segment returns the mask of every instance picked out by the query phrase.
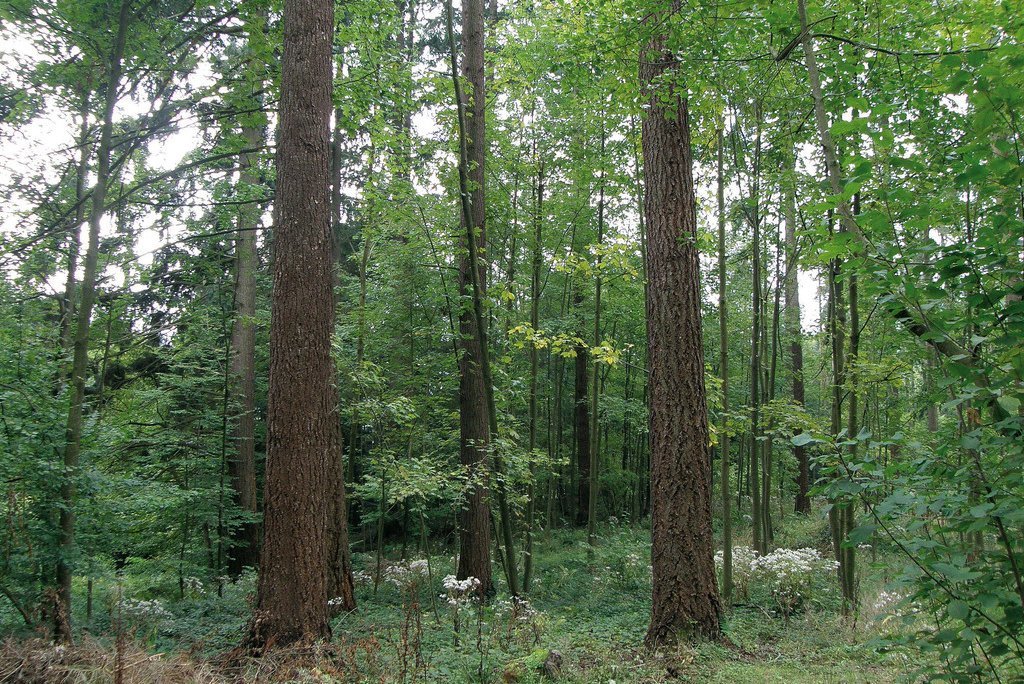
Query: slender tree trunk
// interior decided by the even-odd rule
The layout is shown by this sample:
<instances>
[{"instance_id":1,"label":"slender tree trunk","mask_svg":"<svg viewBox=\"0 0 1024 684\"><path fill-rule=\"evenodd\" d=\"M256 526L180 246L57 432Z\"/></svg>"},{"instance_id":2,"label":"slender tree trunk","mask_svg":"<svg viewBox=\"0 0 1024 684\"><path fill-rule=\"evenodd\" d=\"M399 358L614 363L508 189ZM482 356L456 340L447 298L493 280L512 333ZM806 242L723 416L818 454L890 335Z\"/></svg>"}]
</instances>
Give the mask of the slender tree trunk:
<instances>
[{"instance_id":1,"label":"slender tree trunk","mask_svg":"<svg viewBox=\"0 0 1024 684\"><path fill-rule=\"evenodd\" d=\"M718 274L720 353L719 370L722 382L722 414L720 431L721 457L720 482L723 511L723 568L722 599L725 606L730 604L733 590L731 501L729 488L730 470L730 437L728 429L729 397L727 309L726 284L726 219L725 215L723 133L720 127L717 132L718 149L717 154L718 171L717 182L718 222Z\"/></svg>"},{"instance_id":2,"label":"slender tree trunk","mask_svg":"<svg viewBox=\"0 0 1024 684\"><path fill-rule=\"evenodd\" d=\"M591 442L589 382L589 349L582 342L575 347L574 422L578 485L577 494L576 524L581 526L587 523L590 489L590 464ZM583 292L581 282L582 278L577 276L573 283L573 300L575 313L582 319ZM585 335L581 320L579 326L579 339L584 339Z\"/></svg>"},{"instance_id":3,"label":"slender tree trunk","mask_svg":"<svg viewBox=\"0 0 1024 684\"><path fill-rule=\"evenodd\" d=\"M648 234L647 255L648 297L646 307L647 314L652 497L652 616L645 642L652 648L681 639L717 638L720 634L720 604L714 571L708 434L701 327L699 259L696 244L696 208L692 172L692 155L685 90L669 83L680 73L674 53L666 48L666 36L657 34L640 53L640 83L648 104L642 127L645 189L644 213ZM656 12L649 21L657 22L664 13Z\"/></svg>"},{"instance_id":4,"label":"slender tree trunk","mask_svg":"<svg viewBox=\"0 0 1024 684\"><path fill-rule=\"evenodd\" d=\"M588 476L589 481L587 507L588 545L592 548L596 542L597 498L599 494L598 476L599 444L600 435L599 430L599 364L593 359L592 395L590 403L591 423L588 427L591 431ZM601 316L602 278L600 269L602 261L600 250L597 257L597 268L595 290L595 305L593 339L595 348L601 344ZM598 231L597 238L599 247L603 244L605 213L605 173L602 167L600 183L598 211ZM601 138L600 158L603 165L605 148L605 133L602 128Z\"/></svg>"},{"instance_id":5,"label":"slender tree trunk","mask_svg":"<svg viewBox=\"0 0 1024 684\"><path fill-rule=\"evenodd\" d=\"M56 574L56 594L53 615L55 640L61 643L71 643L73 639L71 594L75 545L75 510L76 488L82 443L84 419L85 387L92 311L96 297L96 284L98 268L100 226L106 207L106 194L109 181L114 111L117 101L122 72L124 51L131 14L131 0L122 0L119 12L118 26L107 70L105 101L99 146L97 152L97 180L93 191L80 300L76 319L71 372L71 392L66 427L63 469L60 489L59 546Z\"/></svg>"},{"instance_id":6,"label":"slender tree trunk","mask_svg":"<svg viewBox=\"0 0 1024 684\"><path fill-rule=\"evenodd\" d=\"M538 351L536 345L530 344L529 426L530 478L527 494L527 514L526 518L523 590L528 593L531 584L533 563L533 531L536 513L535 489L536 468L534 464L534 453L537 444L538 418ZM532 252L530 323L533 331L539 328L539 305L541 290L541 270L543 262L542 246L543 228L544 174L545 166L543 160L539 160L535 193L534 230Z\"/></svg>"},{"instance_id":7,"label":"slender tree trunk","mask_svg":"<svg viewBox=\"0 0 1024 684\"><path fill-rule=\"evenodd\" d=\"M337 503L331 479L340 478L340 435L334 365L331 354L334 315L330 199L330 116L332 104L332 69L333 3L325 0L285 0L284 29L273 266L274 291L272 305L264 537L255 610L245 642L253 652L329 636L328 610L330 554L333 548L331 519Z\"/></svg>"},{"instance_id":8,"label":"slender tree trunk","mask_svg":"<svg viewBox=\"0 0 1024 684\"><path fill-rule=\"evenodd\" d=\"M833 142L825 109L821 85L812 38L808 24L805 0L798 0L798 11L801 27L802 43L814 107L815 116L830 187L834 195L841 195L843 185L835 146ZM842 543L852 526L852 511L846 512L833 507L830 511L834 548L840 565L839 574L844 596L844 609L855 607L856 599L853 578L853 549L842 549ZM845 377L842 356L841 319L844 307L838 302L838 260L836 266L832 273L833 364L834 368L833 397L833 429L837 435L840 428L841 400L839 396ZM859 229L856 224L848 201L842 199L838 205L842 231L863 239ZM855 284L851 295L857 292ZM856 304L851 302L851 311Z\"/></svg>"},{"instance_id":9,"label":"slender tree trunk","mask_svg":"<svg viewBox=\"0 0 1024 684\"><path fill-rule=\"evenodd\" d=\"M750 370L751 434L749 458L750 464L750 483L753 500L752 509L753 545L756 552L763 554L766 549L764 533L761 474L760 470L761 450L760 434L761 372L761 298L760 243L759 217L755 214L750 221L753 232L751 247L752 271L752 322Z\"/></svg>"},{"instance_id":10,"label":"slender tree trunk","mask_svg":"<svg viewBox=\"0 0 1024 684\"><path fill-rule=\"evenodd\" d=\"M81 228L86 219L86 206L85 195L90 151L89 136L89 106L91 94L86 85L83 91L80 113L81 121L78 139L79 148L79 159L75 170L76 176L75 194L76 200L76 207L73 226L69 232L70 241L68 247L67 277L61 303L60 340L60 368L56 391L59 392L68 380L68 374L70 370L67 366L73 354L74 339L72 334L76 307L77 272L81 246Z\"/></svg>"},{"instance_id":11,"label":"slender tree trunk","mask_svg":"<svg viewBox=\"0 0 1024 684\"><path fill-rule=\"evenodd\" d=\"M799 296L799 273L796 234L796 194L795 177L786 181L785 192L785 243L787 259L785 281L785 318L792 377L792 396L795 404L802 406L805 401L805 393L803 373L803 353L801 319ZM794 453L798 466L797 491L794 507L795 513L810 514L809 488L810 484L809 461L806 449L802 446L795 446ZM795 156L789 156L789 170L791 174L795 172Z\"/></svg>"},{"instance_id":12,"label":"slender tree trunk","mask_svg":"<svg viewBox=\"0 0 1024 684\"><path fill-rule=\"evenodd\" d=\"M829 334L831 345L832 378L831 395L831 432L837 437L842 429L842 394L845 381L845 363L843 333L845 326L845 306L839 286L840 261L834 258L829 265L829 302L828 306ZM843 531L843 516L838 507L834 504L828 513L832 540L834 556L840 565L838 575L845 602L846 596L845 569L843 565L844 559L842 551Z\"/></svg>"},{"instance_id":13,"label":"slender tree trunk","mask_svg":"<svg viewBox=\"0 0 1024 684\"><path fill-rule=\"evenodd\" d=\"M779 345L780 310L782 286L781 260L778 245L776 245L775 283L773 309L770 337L770 346L769 367L764 392L764 404L774 400L775 396L776 377ZM774 428L774 421L769 421L768 430L763 442L763 509L764 537L766 549L774 544L774 533L771 508L773 453L773 443L772 432Z\"/></svg>"},{"instance_id":14,"label":"slender tree trunk","mask_svg":"<svg viewBox=\"0 0 1024 684\"><path fill-rule=\"evenodd\" d=\"M234 428L235 454L227 463L236 504L243 513L254 518L258 511L255 446L255 358L256 270L257 266L256 237L261 204L243 204L238 217L238 231L235 242L235 314L231 337L231 375L240 406ZM245 567L258 566L259 527L255 520L248 520L237 526L233 532L228 567L230 573L237 577ZM259 185L258 153L250 152L241 155L239 161L240 172L239 185L245 198ZM264 138L264 126L251 124L243 129L243 136L249 149L261 148Z\"/></svg>"}]
</instances>

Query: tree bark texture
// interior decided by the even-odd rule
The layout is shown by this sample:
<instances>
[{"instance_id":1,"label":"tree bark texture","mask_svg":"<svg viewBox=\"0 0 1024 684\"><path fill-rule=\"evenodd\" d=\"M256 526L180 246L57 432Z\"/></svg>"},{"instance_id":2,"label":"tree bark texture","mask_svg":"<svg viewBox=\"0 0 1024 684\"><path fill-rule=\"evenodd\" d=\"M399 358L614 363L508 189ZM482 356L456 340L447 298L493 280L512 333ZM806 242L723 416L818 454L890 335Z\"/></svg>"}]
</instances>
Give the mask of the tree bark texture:
<instances>
[{"instance_id":1,"label":"tree bark texture","mask_svg":"<svg viewBox=\"0 0 1024 684\"><path fill-rule=\"evenodd\" d=\"M249 628L248 645L255 650L328 637L329 517L335 509L330 483L340 460L340 435L331 340L334 319L329 175L332 74L333 3L328 0L285 0L284 31L274 246L264 536L255 614Z\"/></svg>"},{"instance_id":2,"label":"tree bark texture","mask_svg":"<svg viewBox=\"0 0 1024 684\"><path fill-rule=\"evenodd\" d=\"M720 604L714 567L711 516L711 481L701 325L699 263L696 242L696 213L687 102L682 92L659 79L676 75L678 62L666 46L666 37L655 36L640 55L640 82L649 105L642 128L645 191L644 210L647 233L647 274L649 281L647 313L651 466L653 599L652 616L645 642L652 647L682 639L717 638L720 633Z\"/></svg>"},{"instance_id":3,"label":"tree bark texture","mask_svg":"<svg viewBox=\"0 0 1024 684\"><path fill-rule=\"evenodd\" d=\"M475 577L481 581L481 591L489 594L492 590L490 554L491 540L490 526L488 448L490 437L489 422L482 356L484 352L471 303L473 295L470 250L464 238L460 247L458 286L461 304L459 319L460 332L459 355L460 460L471 480L461 514L459 558L457 572L458 578ZM467 135L468 178L470 187L470 210L473 226L477 231L477 252L483 256L486 245L484 178L485 152L484 4L482 0L464 0L462 13L463 75L470 88L463 95L468 128ZM476 264L478 281L483 292L486 272L482 260ZM468 233L463 216L461 235Z\"/></svg>"}]
</instances>

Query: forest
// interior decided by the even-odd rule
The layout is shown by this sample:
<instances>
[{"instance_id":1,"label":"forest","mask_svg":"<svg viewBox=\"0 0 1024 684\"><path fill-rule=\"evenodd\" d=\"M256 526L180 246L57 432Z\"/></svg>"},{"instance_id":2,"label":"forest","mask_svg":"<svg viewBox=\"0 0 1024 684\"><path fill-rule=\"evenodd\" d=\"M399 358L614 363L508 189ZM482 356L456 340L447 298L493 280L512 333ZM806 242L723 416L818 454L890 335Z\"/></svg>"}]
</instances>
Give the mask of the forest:
<instances>
[{"instance_id":1,"label":"forest","mask_svg":"<svg viewBox=\"0 0 1024 684\"><path fill-rule=\"evenodd\" d=\"M62 683L637 682L1024 682L1024 4L1005 0L0 0L0 584L0 682Z\"/></svg>"}]
</instances>

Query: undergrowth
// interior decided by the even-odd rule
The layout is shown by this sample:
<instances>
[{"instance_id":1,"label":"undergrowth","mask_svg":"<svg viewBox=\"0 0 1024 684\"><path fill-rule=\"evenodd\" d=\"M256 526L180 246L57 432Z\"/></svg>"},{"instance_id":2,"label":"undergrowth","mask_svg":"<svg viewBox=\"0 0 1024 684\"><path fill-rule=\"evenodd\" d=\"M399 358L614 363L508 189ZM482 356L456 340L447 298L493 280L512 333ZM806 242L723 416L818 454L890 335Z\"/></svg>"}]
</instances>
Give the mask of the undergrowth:
<instances>
[{"instance_id":1,"label":"undergrowth","mask_svg":"<svg viewBox=\"0 0 1024 684\"><path fill-rule=\"evenodd\" d=\"M194 582L184 591L159 594L160 583L138 576L97 583L93 591L99 599L87 634L73 648L56 648L43 639L23 634L7 638L0 650L0 682L114 682L120 670L123 682L385 682L541 682L557 677L559 681L596 683L649 682L891 682L913 669L905 654L881 654L865 644L890 625L884 613L892 608L887 584L898 560L882 549L861 551L861 611L853 618L839 615L840 601L829 581L816 583L813 597L785 616L767 588L755 584L724 613L722 641L651 654L641 647L650 612L649 529L618 524L602 526L596 549L589 555L582 531L542 531L536 541L534 582L526 602L509 601L500 581L497 600L487 604L454 596L442 586L443 578L454 571L454 557L434 555L428 576L423 564L403 563L393 554L377 573L375 554L355 554L357 611L336 617L331 642L312 649L279 652L268 658L229 662L225 657L237 644L251 609L252 574L223 584ZM823 517L787 517L774 542L780 548L814 548L829 554Z\"/></svg>"}]
</instances>

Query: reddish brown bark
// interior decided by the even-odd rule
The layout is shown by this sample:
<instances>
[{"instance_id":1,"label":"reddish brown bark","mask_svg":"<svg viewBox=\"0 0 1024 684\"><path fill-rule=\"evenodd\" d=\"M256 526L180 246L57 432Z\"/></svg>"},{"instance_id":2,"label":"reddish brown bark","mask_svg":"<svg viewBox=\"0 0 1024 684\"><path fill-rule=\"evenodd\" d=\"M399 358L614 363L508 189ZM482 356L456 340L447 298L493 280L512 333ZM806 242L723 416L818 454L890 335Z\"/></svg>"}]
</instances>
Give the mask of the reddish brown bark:
<instances>
[{"instance_id":1,"label":"reddish brown bark","mask_svg":"<svg viewBox=\"0 0 1024 684\"><path fill-rule=\"evenodd\" d=\"M254 651L329 636L328 612L329 518L334 511L330 481L341 458L334 366L330 351L333 320L331 225L329 194L329 120L331 109L331 50L333 30L333 3L328 0L285 0L284 32L273 266L273 296L271 326L264 539L255 613L249 628L248 644Z\"/></svg>"},{"instance_id":2,"label":"reddish brown bark","mask_svg":"<svg viewBox=\"0 0 1024 684\"><path fill-rule=\"evenodd\" d=\"M488 449L490 434L482 356L484 352L472 307L473 286L468 244L464 238L460 247L458 286L461 303L459 321L460 332L459 353L460 460L472 481L460 517L460 548L457 575L460 579L473 575L481 581L481 590L487 594L492 592L490 552L491 541L488 484ZM477 229L477 253L483 256L486 245L484 180L485 151L484 6L482 0L464 0L462 14L463 74L470 87L463 95L468 129L467 154L469 165L470 209L473 226ZM485 282L484 256L476 266L478 281L484 290ZM468 233L464 214L461 220L462 236Z\"/></svg>"},{"instance_id":3,"label":"reddish brown bark","mask_svg":"<svg viewBox=\"0 0 1024 684\"><path fill-rule=\"evenodd\" d=\"M645 642L652 648L681 639L715 638L720 635L720 606L714 566L711 518L711 481L701 326L699 263L695 239L696 211L692 172L692 158L686 98L664 78L673 78L678 61L665 46L665 36L655 36L640 55L640 82L649 104L642 126L645 192L644 210L647 233L647 272L649 282L647 312L651 465L653 602L651 620Z\"/></svg>"}]
</instances>

